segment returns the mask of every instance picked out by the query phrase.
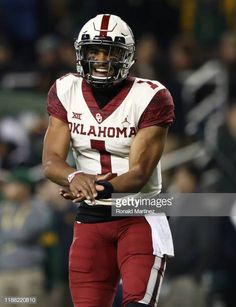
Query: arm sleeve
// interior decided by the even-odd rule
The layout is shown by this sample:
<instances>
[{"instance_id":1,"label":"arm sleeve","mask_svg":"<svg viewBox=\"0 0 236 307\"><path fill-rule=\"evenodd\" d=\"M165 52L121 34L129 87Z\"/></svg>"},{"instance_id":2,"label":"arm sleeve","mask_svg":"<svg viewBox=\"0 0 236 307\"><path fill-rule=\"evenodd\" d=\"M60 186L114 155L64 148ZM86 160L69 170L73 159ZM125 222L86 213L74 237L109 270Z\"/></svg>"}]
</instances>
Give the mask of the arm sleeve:
<instances>
[{"instance_id":1,"label":"arm sleeve","mask_svg":"<svg viewBox=\"0 0 236 307\"><path fill-rule=\"evenodd\" d=\"M150 102L146 108L141 116L139 121L138 128L143 128L155 125L160 126L167 126L171 124L173 122L174 118L174 105L172 97L170 93L167 89L163 89L156 93L156 94Z\"/></svg>"},{"instance_id":2,"label":"arm sleeve","mask_svg":"<svg viewBox=\"0 0 236 307\"><path fill-rule=\"evenodd\" d=\"M68 123L67 116L67 112L59 99L57 95L57 91L56 84L55 82L50 89L48 94L47 105L47 110L48 114L57 118L63 121L64 122Z\"/></svg>"}]
</instances>

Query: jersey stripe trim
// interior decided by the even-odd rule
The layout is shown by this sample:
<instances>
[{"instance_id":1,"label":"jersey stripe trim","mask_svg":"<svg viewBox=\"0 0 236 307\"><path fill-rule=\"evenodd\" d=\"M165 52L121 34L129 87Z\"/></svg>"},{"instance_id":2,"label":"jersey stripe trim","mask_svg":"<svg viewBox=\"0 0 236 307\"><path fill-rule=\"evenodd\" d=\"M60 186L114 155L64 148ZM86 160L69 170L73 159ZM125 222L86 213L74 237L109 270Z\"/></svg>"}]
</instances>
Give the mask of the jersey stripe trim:
<instances>
[{"instance_id":1,"label":"jersey stripe trim","mask_svg":"<svg viewBox=\"0 0 236 307\"><path fill-rule=\"evenodd\" d=\"M158 271L158 275L151 300L149 303L152 306L157 306L158 301L161 287L162 283L162 282L164 275L166 263L165 255L161 260L161 265L159 270Z\"/></svg>"},{"instance_id":2,"label":"jersey stripe trim","mask_svg":"<svg viewBox=\"0 0 236 307\"><path fill-rule=\"evenodd\" d=\"M100 114L100 119L99 124L100 124L116 110L124 102L128 95L134 83L135 79L129 77L124 81L124 85L123 87L117 95L113 98L101 109L99 107L93 95L91 85L89 85L83 78L82 85L82 91L84 99L90 111L94 117L96 121L98 121L96 115L97 113Z\"/></svg>"},{"instance_id":3,"label":"jersey stripe trim","mask_svg":"<svg viewBox=\"0 0 236 307\"><path fill-rule=\"evenodd\" d=\"M105 36L106 38L107 34L108 26L110 18L110 15L103 15L101 23L100 34L100 36Z\"/></svg>"},{"instance_id":4,"label":"jersey stripe trim","mask_svg":"<svg viewBox=\"0 0 236 307\"><path fill-rule=\"evenodd\" d=\"M158 300L161 286L164 274L166 264L166 260L165 257L161 258L157 256L156 255L154 263L151 270L150 275L147 286L146 291L143 298L137 302L151 306L156 307L157 305Z\"/></svg>"}]
</instances>

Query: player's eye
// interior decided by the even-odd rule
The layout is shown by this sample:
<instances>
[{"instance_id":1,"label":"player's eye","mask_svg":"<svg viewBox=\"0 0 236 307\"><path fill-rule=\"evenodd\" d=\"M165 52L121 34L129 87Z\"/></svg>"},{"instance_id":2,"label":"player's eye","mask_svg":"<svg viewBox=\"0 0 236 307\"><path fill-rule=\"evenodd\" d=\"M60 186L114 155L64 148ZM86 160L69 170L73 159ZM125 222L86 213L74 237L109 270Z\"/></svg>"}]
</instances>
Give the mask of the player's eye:
<instances>
[{"instance_id":1,"label":"player's eye","mask_svg":"<svg viewBox=\"0 0 236 307\"><path fill-rule=\"evenodd\" d=\"M95 57L101 54L103 54L107 56L108 54L108 53L107 49L98 47L94 46L96 47L91 47L88 49L86 54L88 59L94 58Z\"/></svg>"},{"instance_id":2,"label":"player's eye","mask_svg":"<svg viewBox=\"0 0 236 307\"><path fill-rule=\"evenodd\" d=\"M96 55L100 52L99 49L100 48L92 47L94 48L90 48L87 50L87 54L90 55Z\"/></svg>"},{"instance_id":3,"label":"player's eye","mask_svg":"<svg viewBox=\"0 0 236 307\"><path fill-rule=\"evenodd\" d=\"M116 47L112 49L110 53L110 59L114 61L118 61L122 59L123 55L123 50L120 48Z\"/></svg>"}]
</instances>

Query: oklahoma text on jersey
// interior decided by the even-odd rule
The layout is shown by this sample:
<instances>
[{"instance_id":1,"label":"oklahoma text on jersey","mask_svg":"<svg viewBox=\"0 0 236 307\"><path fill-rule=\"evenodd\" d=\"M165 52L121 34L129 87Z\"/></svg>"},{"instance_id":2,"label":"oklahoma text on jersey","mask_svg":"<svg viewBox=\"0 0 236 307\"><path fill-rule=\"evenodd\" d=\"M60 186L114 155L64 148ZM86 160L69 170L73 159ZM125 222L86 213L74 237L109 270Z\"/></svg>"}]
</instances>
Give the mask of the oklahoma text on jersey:
<instances>
[{"instance_id":1,"label":"oklahoma text on jersey","mask_svg":"<svg viewBox=\"0 0 236 307\"><path fill-rule=\"evenodd\" d=\"M134 127L103 127L99 126L97 127L92 125L88 126L74 122L69 122L69 128L72 134L73 133L84 135L97 137L112 138L121 138L119 137L130 138L136 135L136 128Z\"/></svg>"}]
</instances>

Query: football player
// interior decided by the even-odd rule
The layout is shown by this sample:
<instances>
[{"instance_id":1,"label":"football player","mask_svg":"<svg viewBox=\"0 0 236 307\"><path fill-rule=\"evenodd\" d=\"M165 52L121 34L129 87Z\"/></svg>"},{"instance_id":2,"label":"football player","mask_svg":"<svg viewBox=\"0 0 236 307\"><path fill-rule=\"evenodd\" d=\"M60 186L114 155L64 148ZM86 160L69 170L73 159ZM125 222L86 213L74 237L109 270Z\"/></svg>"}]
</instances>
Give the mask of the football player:
<instances>
[{"instance_id":1,"label":"football player","mask_svg":"<svg viewBox=\"0 0 236 307\"><path fill-rule=\"evenodd\" d=\"M82 28L75 43L78 74L69 74L57 80L52 86L48 95L49 126L45 136L43 155L43 164L45 175L54 182L63 187L61 195L78 203L78 212L74 226L74 237L70 252L69 269L70 289L75 307L107 307L112 305L118 282L122 278L123 288L123 305L128 307L141 306L157 306L158 298L166 264L166 256L173 256L173 248L172 239L167 219L164 214L122 217L112 216L108 200L115 193L138 193L137 195L154 195L161 191L161 179L160 160L166 139L168 127L174 119L174 108L172 98L168 90L160 82L130 77L129 72L135 61L135 43L132 31L124 21L117 16L104 14L89 20ZM71 144L76 164L76 170L65 161Z\"/></svg>"}]
</instances>

